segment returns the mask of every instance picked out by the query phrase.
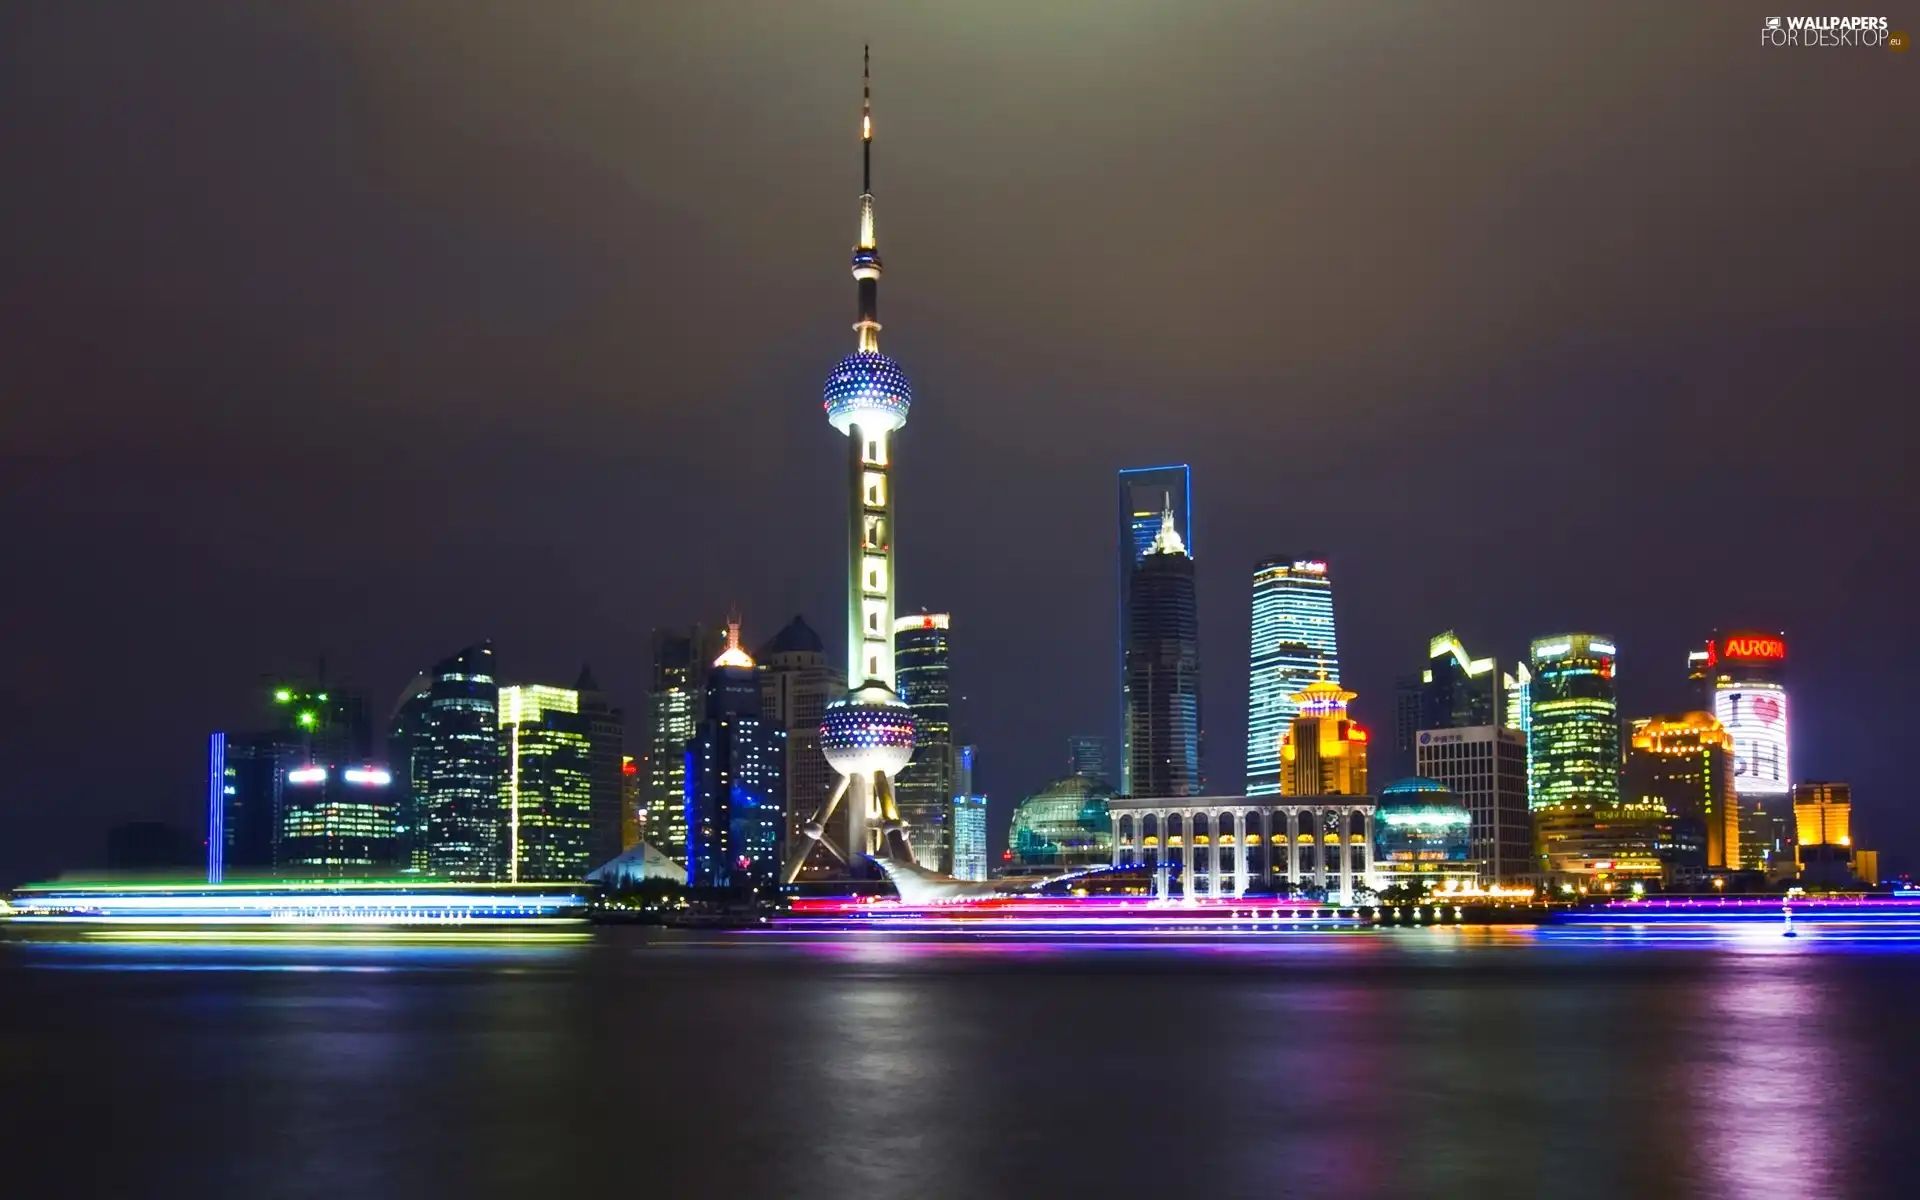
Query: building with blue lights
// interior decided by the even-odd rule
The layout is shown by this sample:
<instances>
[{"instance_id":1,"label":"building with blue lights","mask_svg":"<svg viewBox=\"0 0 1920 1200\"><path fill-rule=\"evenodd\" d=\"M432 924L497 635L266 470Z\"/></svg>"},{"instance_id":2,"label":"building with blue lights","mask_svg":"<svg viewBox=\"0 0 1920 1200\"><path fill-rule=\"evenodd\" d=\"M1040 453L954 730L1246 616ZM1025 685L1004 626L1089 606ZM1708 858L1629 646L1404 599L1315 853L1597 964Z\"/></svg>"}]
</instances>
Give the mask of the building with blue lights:
<instances>
[{"instance_id":1,"label":"building with blue lights","mask_svg":"<svg viewBox=\"0 0 1920 1200\"><path fill-rule=\"evenodd\" d=\"M1122 469L1117 473L1118 497L1116 554L1118 566L1118 667L1120 690L1119 784L1122 794L1131 794L1131 713L1127 667L1128 637L1132 628L1131 593L1133 572L1159 536L1165 511L1172 510L1174 529L1190 556L1193 552L1191 468L1184 463L1164 466Z\"/></svg>"},{"instance_id":2,"label":"building with blue lights","mask_svg":"<svg viewBox=\"0 0 1920 1200\"><path fill-rule=\"evenodd\" d=\"M1125 774L1136 794L1160 797L1194 796L1203 792L1197 601L1193 561L1179 533L1171 507L1163 510L1161 531L1131 573L1126 652L1126 691L1129 759Z\"/></svg>"},{"instance_id":3,"label":"building with blue lights","mask_svg":"<svg viewBox=\"0 0 1920 1200\"><path fill-rule=\"evenodd\" d=\"M1415 776L1398 781L1381 790L1373 816L1372 885L1378 891L1397 886L1428 890L1450 881L1462 886L1475 884L1478 873L1471 845L1469 810L1457 803L1446 785L1437 780Z\"/></svg>"},{"instance_id":4,"label":"building with blue lights","mask_svg":"<svg viewBox=\"0 0 1920 1200\"><path fill-rule=\"evenodd\" d=\"M983 881L989 877L988 823L988 798L974 791L973 769L976 751L974 745L959 746L955 758L955 786L957 790L952 800L953 864L950 874L958 880Z\"/></svg>"},{"instance_id":5,"label":"building with blue lights","mask_svg":"<svg viewBox=\"0 0 1920 1200\"><path fill-rule=\"evenodd\" d=\"M1253 576L1251 664L1250 668L1246 786L1248 795L1274 795L1282 791L1282 745L1300 709L1296 697L1317 680L1340 683L1340 671L1330 576L1325 561L1273 555L1260 563Z\"/></svg>"},{"instance_id":6,"label":"building with blue lights","mask_svg":"<svg viewBox=\"0 0 1920 1200\"><path fill-rule=\"evenodd\" d=\"M709 669L703 717L686 747L687 880L690 887L766 892L776 884L785 856L786 817L783 773L786 756L785 730L762 716L760 684L753 659L740 647L738 621L730 623L727 645Z\"/></svg>"},{"instance_id":7,"label":"building with blue lights","mask_svg":"<svg viewBox=\"0 0 1920 1200\"><path fill-rule=\"evenodd\" d=\"M1107 865L1115 850L1109 806L1112 796L1109 785L1077 775L1055 780L1019 803L1011 819L1008 846L1016 866L1071 868Z\"/></svg>"},{"instance_id":8,"label":"building with blue lights","mask_svg":"<svg viewBox=\"0 0 1920 1200\"><path fill-rule=\"evenodd\" d=\"M651 684L648 696L644 756L640 765L642 801L646 814L643 829L644 840L671 858L684 862L687 844L685 750L704 709L709 664L724 646L724 634L702 624L683 630L654 629L651 635Z\"/></svg>"}]
</instances>

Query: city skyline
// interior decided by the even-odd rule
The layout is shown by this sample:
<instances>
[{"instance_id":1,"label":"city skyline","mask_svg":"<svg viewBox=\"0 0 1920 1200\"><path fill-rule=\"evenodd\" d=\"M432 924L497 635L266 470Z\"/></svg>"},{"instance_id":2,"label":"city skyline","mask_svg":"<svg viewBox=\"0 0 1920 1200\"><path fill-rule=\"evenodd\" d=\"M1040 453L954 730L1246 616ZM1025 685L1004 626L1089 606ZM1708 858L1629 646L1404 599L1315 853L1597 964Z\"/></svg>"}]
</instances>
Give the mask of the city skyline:
<instances>
[{"instance_id":1,"label":"city skyline","mask_svg":"<svg viewBox=\"0 0 1920 1200\"><path fill-rule=\"evenodd\" d=\"M1751 261L1740 247L1771 241L1724 225L1702 248L1697 191L1648 208L1624 254L1558 235L1603 214L1529 172L1528 221L1502 235L1551 249L1538 276L1519 256L1465 264L1372 236L1409 220L1411 245L1438 247L1477 204L1444 192L1389 221L1354 198L1393 192L1389 173L1438 169L1412 141L1355 116L1366 162L1289 125L1277 136L1293 167L1245 190L1279 198L1250 211L1234 178L1247 135L1194 143L1149 122L1126 153L1191 154L1189 179L1218 183L1221 231L1248 246L1249 269L1211 267L1206 321L1138 298L1177 291L1190 261L1155 249L1173 196L1154 185L1126 203L1105 182L1144 178L1093 137L1089 171L1043 171L1003 152L1100 127L1013 70L1009 104L1042 117L1040 134L956 105L1007 50L974 49L941 63L909 20L881 39L904 64L890 94L903 137L887 203L912 280L894 291L902 350L935 396L899 445L912 476L901 605L954 611L970 631L970 691L1012 697L1037 674L1060 688L1061 727L1034 730L1009 701L978 704L1000 830L1010 798L1048 778L1063 734L1112 722L1107 489L1121 464L1180 460L1199 474L1208 516L1197 584L1207 657L1208 774L1230 781L1239 749L1245 571L1270 546L1310 545L1341 573L1342 674L1379 730L1409 647L1444 627L1504 661L1553 628L1606 629L1621 647L1623 716L1690 709L1675 661L1730 614L1787 631L1795 643L1793 776L1854 782L1862 829L1887 848L1915 845L1883 722L1915 652L1902 640L1860 655L1859 629L1896 629L1913 567L1885 541L1914 503L1911 483L1882 467L1892 445L1857 433L1895 397L1878 349L1905 319L1881 253ZM146 814L197 826L207 734L247 712L261 678L326 650L343 680L380 699L449 647L491 637L518 678L570 679L586 659L630 715L642 707L646 629L711 620L735 601L761 621L837 610L834 532L786 515L830 508L840 487L810 405L824 313L840 302L845 186L832 164L845 74L793 64L844 60L853 36L840 27L726 48L695 33L700 77L728 82L726 101L695 113L665 177L718 178L697 222L608 157L634 130L570 122L550 172L484 132L445 148L456 169L518 180L508 194L582 206L581 220L549 224L504 201L470 202L419 179L448 244L393 285L415 214L386 222L311 147L332 144L359 84L321 79L324 112L293 92L269 92L258 110L297 136L262 150L298 190L266 180L249 207L312 236L256 261L220 254L213 230L248 229L188 154L188 202L137 289L73 197L78 179L56 169L19 196L22 278L96 281L37 294L0 370L27 403L8 412L6 502L25 514L15 563L36 584L8 597L6 648L19 676L3 765L25 800L0 805L0 874L22 876L86 856L115 820ZM1794 227L1870 142L1838 120L1821 156L1753 131L1754 111L1851 112L1882 83L1804 59L1765 77L1707 56L1714 94L1699 118L1764 230ZM1010 337L990 321L1011 277L977 268L1003 242L991 200L1010 174L1039 188L1039 212L1082 215L1097 238L1020 245L1046 269L1022 273L1078 302L1038 307ZM125 752L151 772L139 793L65 768L106 709L96 682L130 666L173 685L173 703L129 734ZM140 147L92 115L69 115L148 241L161 241L145 205L171 194ZM1849 586L1819 590L1723 565L1814 543ZM86 354L40 328L101 291L122 315L108 344ZM676 448L719 442L768 469L765 483L709 490ZM1685 164L1687 144L1657 129L1580 153L1619 169ZM1270 83L1260 66L1198 30L1168 72L1204 51L1239 88L1326 88L1324 76ZM1290 515L1306 487L1393 499L1384 512L1357 505L1323 534ZM1862 248L1913 198L1913 180L1896 170L1889 187L1849 201ZM642 98L694 90L641 40L615 82ZM1736 495L1743 515L1716 528L1714 555L1657 518ZM792 134L791 213L756 193L747 163L775 154ZM1456 175L1492 179L1524 157L1513 132L1471 148ZM561 530L502 481L538 468L554 481L541 505L597 514ZM323 294L325 353L248 296L312 305ZM187 129L235 120L194 92L159 102L155 117ZM1682 452L1724 436L1726 396L1739 396L1739 469ZM1634 97L1583 74L1555 118ZM518 597L496 582L503 557L539 565L544 586ZM1560 495L1564 450L1593 450L1608 465ZM1625 41L1571 15L1557 29L1599 54ZM1808 492L1792 483L1812 455L1842 462L1833 486ZM1339 274L1309 244L1382 247ZM1652 296L1629 284L1625 261L1685 280ZM1449 95L1427 112L1443 129L1465 126L1479 110ZM1238 350L1227 336L1276 324L1283 351ZM1441 65L1465 51L1445 30L1423 28L1419 43ZM1692 14L1674 21L1691 56L1720 34ZM1192 131L1216 102L1180 96L1167 118ZM1306 313L1258 280L1283 277L1322 298ZM1585 278L1578 298L1531 305L1551 277ZM723 278L733 290L723 344L706 332ZM261 553L286 521L308 533L299 553ZM1329 449L1266 469L1283 436ZM1465 481L1448 465L1475 450L1502 468ZM141 96L137 75L100 93L107 114ZM784 63L780 97L745 84L767 62ZM1832 397L1846 424L1805 415L1812 394ZM308 369L345 344L367 347L336 371ZM556 299L584 306L585 322L546 323ZM577 94L556 78L544 101L574 115ZM378 336L347 315L377 294ZM1100 257L1126 244L1143 247L1115 276ZM343 225L312 221L312 181ZM1099 293L1153 310L1162 334ZM179 360L208 377L191 387L164 366ZM690 307L661 279L698 280ZM1304 401L1330 391L1348 398L1338 411ZM1005 595L1007 574L1033 581L1031 594ZM1454 409L1444 429L1428 428L1434 402ZM1395 348L1362 364L1356 345Z\"/></svg>"}]
</instances>

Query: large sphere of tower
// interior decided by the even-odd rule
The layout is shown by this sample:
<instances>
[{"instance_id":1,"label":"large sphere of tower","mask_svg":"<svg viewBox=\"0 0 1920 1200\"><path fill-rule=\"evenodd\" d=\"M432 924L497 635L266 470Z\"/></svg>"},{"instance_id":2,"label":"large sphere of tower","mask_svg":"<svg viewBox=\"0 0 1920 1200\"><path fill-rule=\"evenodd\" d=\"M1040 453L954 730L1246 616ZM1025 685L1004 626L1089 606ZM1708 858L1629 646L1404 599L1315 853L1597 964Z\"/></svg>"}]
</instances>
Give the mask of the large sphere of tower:
<instances>
[{"instance_id":1,"label":"large sphere of tower","mask_svg":"<svg viewBox=\"0 0 1920 1200\"><path fill-rule=\"evenodd\" d=\"M820 729L823 754L837 773L848 776L869 776L877 770L893 777L910 762L915 745L915 728L912 710L884 685L870 682L827 706Z\"/></svg>"},{"instance_id":2,"label":"large sphere of tower","mask_svg":"<svg viewBox=\"0 0 1920 1200\"><path fill-rule=\"evenodd\" d=\"M829 375L823 388L824 408L832 426L844 435L856 424L872 430L896 431L905 424L911 404L911 390L906 374L893 359L877 351L859 351L841 360Z\"/></svg>"}]
</instances>

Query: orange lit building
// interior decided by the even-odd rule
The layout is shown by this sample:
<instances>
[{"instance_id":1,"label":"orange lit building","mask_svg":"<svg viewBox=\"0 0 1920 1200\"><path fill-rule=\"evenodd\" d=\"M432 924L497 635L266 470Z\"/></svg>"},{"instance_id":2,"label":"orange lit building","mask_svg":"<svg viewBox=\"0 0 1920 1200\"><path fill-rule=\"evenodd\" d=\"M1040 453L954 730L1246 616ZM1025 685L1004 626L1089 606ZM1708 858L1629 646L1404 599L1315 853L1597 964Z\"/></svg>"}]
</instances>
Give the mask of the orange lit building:
<instances>
[{"instance_id":1,"label":"orange lit building","mask_svg":"<svg viewBox=\"0 0 1920 1200\"><path fill-rule=\"evenodd\" d=\"M1711 713L1699 711L1655 717L1635 724L1627 763L1625 800L1629 806L1664 808L1668 815L1703 829L1706 867L1731 870L1740 869L1740 820L1732 781L1733 743L1730 734Z\"/></svg>"},{"instance_id":2,"label":"orange lit building","mask_svg":"<svg viewBox=\"0 0 1920 1200\"><path fill-rule=\"evenodd\" d=\"M1368 795L1367 756L1369 736L1365 728L1348 717L1348 705L1357 695L1323 678L1290 698L1300 707L1281 745L1281 794L1285 796Z\"/></svg>"},{"instance_id":3,"label":"orange lit building","mask_svg":"<svg viewBox=\"0 0 1920 1200\"><path fill-rule=\"evenodd\" d=\"M1843 782L1808 782L1794 785L1792 793L1798 848L1798 861L1803 881L1840 885L1852 880L1853 850L1851 831L1851 785Z\"/></svg>"}]
</instances>

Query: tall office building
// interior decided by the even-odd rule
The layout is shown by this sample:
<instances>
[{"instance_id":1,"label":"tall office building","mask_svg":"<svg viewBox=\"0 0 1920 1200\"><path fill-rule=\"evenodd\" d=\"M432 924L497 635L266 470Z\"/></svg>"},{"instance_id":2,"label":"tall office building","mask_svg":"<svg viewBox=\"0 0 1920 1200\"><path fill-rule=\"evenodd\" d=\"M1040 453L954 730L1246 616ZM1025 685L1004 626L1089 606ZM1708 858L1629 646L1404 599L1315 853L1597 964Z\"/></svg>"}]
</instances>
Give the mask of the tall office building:
<instances>
[{"instance_id":1,"label":"tall office building","mask_svg":"<svg viewBox=\"0 0 1920 1200\"><path fill-rule=\"evenodd\" d=\"M642 791L646 807L646 841L673 859L684 861L686 850L686 799L685 750L703 709L709 665L724 646L723 635L700 624L685 631L655 629L651 635L652 667L648 704Z\"/></svg>"},{"instance_id":2,"label":"tall office building","mask_svg":"<svg viewBox=\"0 0 1920 1200\"><path fill-rule=\"evenodd\" d=\"M1163 509L1161 531L1132 572L1128 609L1126 672L1128 778L1137 796L1172 797L1202 794L1200 734L1200 672L1194 566L1177 527L1171 504Z\"/></svg>"},{"instance_id":3,"label":"tall office building","mask_svg":"<svg viewBox=\"0 0 1920 1200\"><path fill-rule=\"evenodd\" d=\"M900 698L913 710L916 746L912 760L900 773L896 787L896 803L908 829L916 861L930 871L949 872L952 858L951 806L956 794L949 652L950 614L924 613L898 618L895 623L895 662Z\"/></svg>"},{"instance_id":4,"label":"tall office building","mask_svg":"<svg viewBox=\"0 0 1920 1200\"><path fill-rule=\"evenodd\" d=\"M1113 777L1109 757L1109 742L1107 738L1094 735L1071 735L1068 739L1067 754L1069 773L1093 779L1112 781Z\"/></svg>"},{"instance_id":5,"label":"tall office building","mask_svg":"<svg viewBox=\"0 0 1920 1200\"><path fill-rule=\"evenodd\" d=\"M988 798L974 791L973 771L976 751L972 745L959 746L955 756L956 778L951 825L953 832L953 878L982 882L987 879L989 866L987 838Z\"/></svg>"},{"instance_id":6,"label":"tall office building","mask_svg":"<svg viewBox=\"0 0 1920 1200\"><path fill-rule=\"evenodd\" d=\"M1851 834L1851 787L1845 782L1819 781L1795 784L1791 793L1796 825L1797 860L1802 879L1811 884L1844 885L1852 879L1854 849Z\"/></svg>"},{"instance_id":7,"label":"tall office building","mask_svg":"<svg viewBox=\"0 0 1920 1200\"><path fill-rule=\"evenodd\" d=\"M1502 674L1502 684L1505 694L1503 725L1521 733L1526 749L1529 803L1534 793L1532 774L1532 751L1531 672L1526 662L1516 662L1514 674Z\"/></svg>"},{"instance_id":8,"label":"tall office building","mask_svg":"<svg viewBox=\"0 0 1920 1200\"><path fill-rule=\"evenodd\" d=\"M503 770L501 807L505 818L507 877L512 882L578 881L596 864L591 859L595 775L593 718L584 711L580 690L525 683L499 688L498 713Z\"/></svg>"},{"instance_id":9,"label":"tall office building","mask_svg":"<svg viewBox=\"0 0 1920 1200\"><path fill-rule=\"evenodd\" d=\"M508 874L501 796L504 773L498 726L499 694L490 642L471 646L434 665L427 673L427 708L423 743L414 750L413 779L425 781L425 837L429 872L442 878L487 881L504 880Z\"/></svg>"},{"instance_id":10,"label":"tall office building","mask_svg":"<svg viewBox=\"0 0 1920 1200\"><path fill-rule=\"evenodd\" d=\"M621 766L625 748L625 714L602 692L589 667L584 664L573 689L579 696L579 715L584 718L588 729L591 769L591 825L587 845L588 856L595 867L622 853L622 804L623 782Z\"/></svg>"},{"instance_id":11,"label":"tall office building","mask_svg":"<svg viewBox=\"0 0 1920 1200\"><path fill-rule=\"evenodd\" d=\"M738 621L730 622L726 646L709 671L702 718L686 748L688 854L687 867L689 886L765 892L776 884L785 852L786 821L782 775L786 754L784 730L761 715L762 691L754 660L740 646Z\"/></svg>"},{"instance_id":12,"label":"tall office building","mask_svg":"<svg viewBox=\"0 0 1920 1200\"><path fill-rule=\"evenodd\" d=\"M1629 805L1658 807L1675 818L1674 847L1668 858L1675 866L1740 870L1741 827L1731 774L1733 744L1728 734L1710 712L1698 711L1663 715L1635 722L1626 764L1624 800Z\"/></svg>"},{"instance_id":13,"label":"tall office building","mask_svg":"<svg viewBox=\"0 0 1920 1200\"><path fill-rule=\"evenodd\" d=\"M1297 711L1281 746L1281 796L1368 795L1368 732L1348 715L1348 703L1357 696L1329 679L1320 679L1290 697Z\"/></svg>"},{"instance_id":14,"label":"tall office building","mask_svg":"<svg viewBox=\"0 0 1920 1200\"><path fill-rule=\"evenodd\" d=\"M1620 799L1621 729L1615 693L1615 645L1592 634L1572 633L1537 639L1531 644L1531 734L1532 808L1572 804L1577 807L1616 807Z\"/></svg>"},{"instance_id":15,"label":"tall office building","mask_svg":"<svg viewBox=\"0 0 1920 1200\"><path fill-rule=\"evenodd\" d=\"M1689 677L1700 690L1700 705L1713 713L1734 741L1734 788L1745 809L1749 800L1773 800L1775 812L1782 810L1791 791L1789 710L1785 676L1787 645L1783 633L1739 629L1728 633L1715 632L1704 650L1689 653Z\"/></svg>"},{"instance_id":16,"label":"tall office building","mask_svg":"<svg viewBox=\"0 0 1920 1200\"><path fill-rule=\"evenodd\" d=\"M1281 793L1281 745L1300 710L1296 697L1317 679L1339 684L1340 672L1330 576L1325 561L1273 556L1258 564L1253 579L1251 668L1249 698L1246 786L1249 796Z\"/></svg>"},{"instance_id":17,"label":"tall office building","mask_svg":"<svg viewBox=\"0 0 1920 1200\"><path fill-rule=\"evenodd\" d=\"M764 718L785 733L784 808L787 824L785 843L788 854L803 853L809 844L800 826L827 802L837 776L821 750L820 729L827 705L847 692L845 673L829 661L822 638L798 614L776 636L760 648L757 655ZM831 874L830 864L818 860L809 869L817 878ZM845 844L844 814L831 834L836 844Z\"/></svg>"},{"instance_id":18,"label":"tall office building","mask_svg":"<svg viewBox=\"0 0 1920 1200\"><path fill-rule=\"evenodd\" d=\"M286 772L304 763L302 742L289 732L274 729L251 733L214 733L209 740L208 837L208 882L270 877L274 870L281 804Z\"/></svg>"},{"instance_id":19,"label":"tall office building","mask_svg":"<svg viewBox=\"0 0 1920 1200\"><path fill-rule=\"evenodd\" d=\"M1419 731L1415 736L1416 775L1441 782L1469 814L1470 856L1481 878L1493 882L1515 882L1534 873L1536 868L1527 787L1527 750L1525 736L1517 730L1491 723L1471 726L1443 727Z\"/></svg>"},{"instance_id":20,"label":"tall office building","mask_svg":"<svg viewBox=\"0 0 1920 1200\"><path fill-rule=\"evenodd\" d=\"M425 875L429 870L426 815L427 783L425 771L428 760L423 751L428 738L430 706L430 678L423 672L417 675L402 693L388 719L386 757L393 776L393 800L395 812L395 856L397 873L408 875Z\"/></svg>"},{"instance_id":21,"label":"tall office building","mask_svg":"<svg viewBox=\"0 0 1920 1200\"><path fill-rule=\"evenodd\" d=\"M1503 724L1506 693L1494 658L1471 658L1452 630L1430 639L1428 664L1418 675L1401 678L1396 703L1396 746L1404 755L1413 753L1415 735L1424 730L1465 728Z\"/></svg>"},{"instance_id":22,"label":"tall office building","mask_svg":"<svg viewBox=\"0 0 1920 1200\"><path fill-rule=\"evenodd\" d=\"M1121 469L1118 473L1117 543L1118 583L1117 660L1120 690L1119 783L1122 794L1136 794L1131 779L1131 710L1128 698L1127 648L1131 619L1131 592L1133 572L1160 534L1165 511L1172 509L1174 529L1190 556L1193 552L1191 469L1186 463L1165 466Z\"/></svg>"}]
</instances>

